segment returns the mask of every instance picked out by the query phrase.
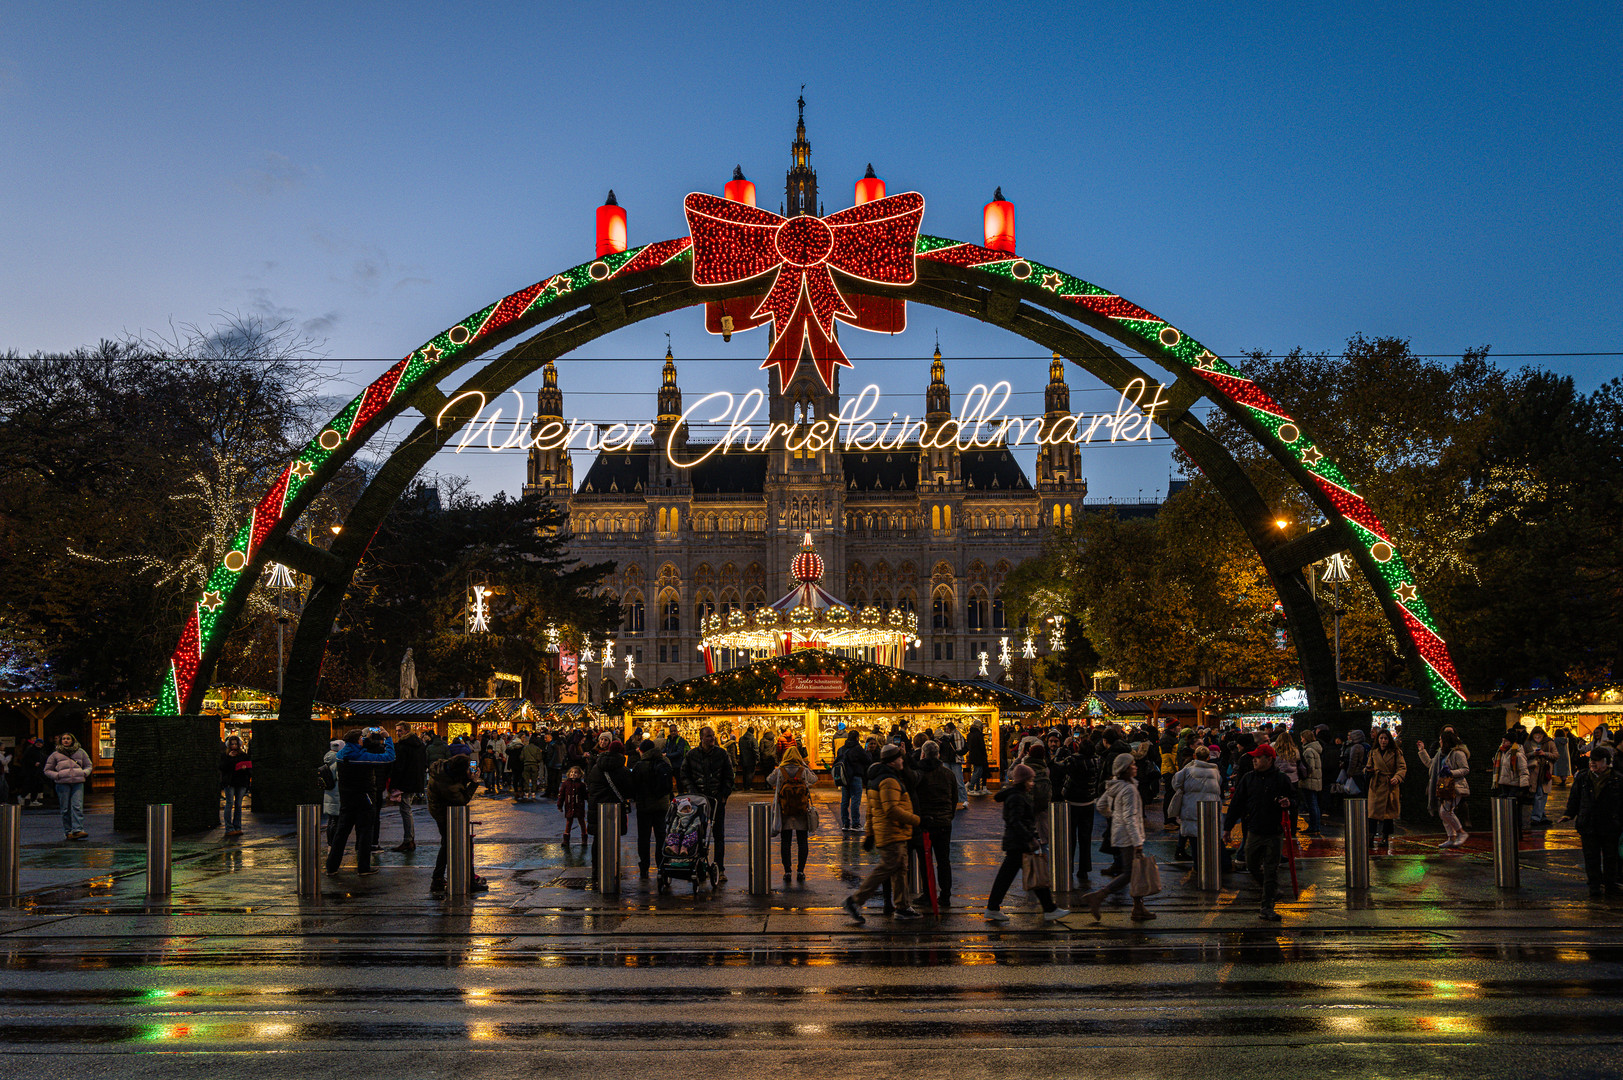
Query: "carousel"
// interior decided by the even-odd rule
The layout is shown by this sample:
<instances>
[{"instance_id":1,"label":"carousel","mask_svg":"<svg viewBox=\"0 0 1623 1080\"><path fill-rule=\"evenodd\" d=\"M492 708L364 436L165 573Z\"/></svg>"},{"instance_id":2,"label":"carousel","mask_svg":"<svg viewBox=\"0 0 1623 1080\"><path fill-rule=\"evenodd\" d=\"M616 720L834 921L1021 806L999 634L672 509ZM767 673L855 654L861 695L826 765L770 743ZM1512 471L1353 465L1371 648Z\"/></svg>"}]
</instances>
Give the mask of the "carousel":
<instances>
[{"instance_id":1,"label":"carousel","mask_svg":"<svg viewBox=\"0 0 1623 1080\"><path fill-rule=\"evenodd\" d=\"M851 732L885 738L894 730L940 732L949 722L965 733L976 723L985 731L994 765L1000 710L1020 707L1012 694L992 685L959 683L930 678L904 669L907 649L916 641L917 616L908 610L853 609L819 585L825 567L808 532L790 568L797 585L778 602L751 612L716 613L705 620L701 642L708 675L658 688L632 690L618 695L613 705L622 711L626 738L638 729L658 733L674 728L691 744L698 744L700 728L711 727L724 744L767 736L779 747L798 744L814 768L827 768L844 738Z\"/></svg>"},{"instance_id":2,"label":"carousel","mask_svg":"<svg viewBox=\"0 0 1623 1080\"><path fill-rule=\"evenodd\" d=\"M701 646L708 674L773 656L785 657L804 649L814 649L895 668L903 667L907 648L917 640L917 615L909 611L872 608L855 610L820 586L825 564L814 548L809 531L790 567L796 586L777 602L750 612L735 610L713 613L703 621Z\"/></svg>"}]
</instances>

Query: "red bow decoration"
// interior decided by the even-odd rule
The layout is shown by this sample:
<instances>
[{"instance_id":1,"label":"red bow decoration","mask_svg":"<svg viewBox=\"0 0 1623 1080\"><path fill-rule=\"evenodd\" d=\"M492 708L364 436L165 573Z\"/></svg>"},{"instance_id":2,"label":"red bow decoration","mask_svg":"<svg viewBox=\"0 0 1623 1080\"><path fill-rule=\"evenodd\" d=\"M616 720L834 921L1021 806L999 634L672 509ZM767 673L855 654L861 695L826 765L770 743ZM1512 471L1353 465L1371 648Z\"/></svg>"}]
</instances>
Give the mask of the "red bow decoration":
<instances>
[{"instance_id":1,"label":"red bow decoration","mask_svg":"<svg viewBox=\"0 0 1623 1080\"><path fill-rule=\"evenodd\" d=\"M831 390L835 366L852 367L834 336L835 317L857 325L860 319L838 290L831 269L864 281L894 285L912 285L916 276L915 249L925 201L921 194L910 191L841 211L827 217L800 216L788 219L752 206L702 193L688 194L684 204L693 242L693 281L700 286L731 285L777 270L777 277L753 315L772 315L775 341L763 368L778 367L781 389L793 378L808 342L822 383Z\"/></svg>"}]
</instances>

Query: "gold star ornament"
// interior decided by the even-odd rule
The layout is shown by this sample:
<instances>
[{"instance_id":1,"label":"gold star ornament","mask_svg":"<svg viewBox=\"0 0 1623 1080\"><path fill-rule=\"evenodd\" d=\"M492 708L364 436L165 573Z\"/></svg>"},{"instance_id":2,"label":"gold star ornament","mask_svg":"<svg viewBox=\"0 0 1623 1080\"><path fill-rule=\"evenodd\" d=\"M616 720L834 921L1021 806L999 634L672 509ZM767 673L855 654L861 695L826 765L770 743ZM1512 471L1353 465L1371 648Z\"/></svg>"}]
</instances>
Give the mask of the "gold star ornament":
<instances>
[{"instance_id":1,"label":"gold star ornament","mask_svg":"<svg viewBox=\"0 0 1623 1080\"><path fill-rule=\"evenodd\" d=\"M211 590L205 592L199 605L211 612L216 611L219 607L223 605L223 598L220 592Z\"/></svg>"}]
</instances>

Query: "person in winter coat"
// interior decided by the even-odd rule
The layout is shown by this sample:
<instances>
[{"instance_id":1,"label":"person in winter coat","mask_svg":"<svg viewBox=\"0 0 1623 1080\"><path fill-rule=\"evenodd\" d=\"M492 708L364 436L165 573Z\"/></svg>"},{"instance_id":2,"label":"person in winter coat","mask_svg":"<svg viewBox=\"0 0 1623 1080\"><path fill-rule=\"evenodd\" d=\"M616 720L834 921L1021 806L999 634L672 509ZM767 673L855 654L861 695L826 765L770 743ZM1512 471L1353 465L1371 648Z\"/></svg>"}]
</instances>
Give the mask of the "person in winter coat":
<instances>
[{"instance_id":1,"label":"person in winter coat","mask_svg":"<svg viewBox=\"0 0 1623 1080\"><path fill-rule=\"evenodd\" d=\"M686 793L682 778L682 764L691 747L678 731L677 727L673 724L669 728L662 752L666 758L677 784L679 792Z\"/></svg>"},{"instance_id":2,"label":"person in winter coat","mask_svg":"<svg viewBox=\"0 0 1623 1080\"><path fill-rule=\"evenodd\" d=\"M1456 848L1463 845L1468 836L1456 813L1458 805L1469 793L1469 754L1451 727L1445 727L1440 734L1437 755L1428 755L1423 742L1417 741L1417 754L1428 770L1428 809L1441 819L1447 833L1446 840L1438 845L1440 849ZM1452 779L1454 796L1444 798L1440 790L1444 777Z\"/></svg>"},{"instance_id":3,"label":"person in winter coat","mask_svg":"<svg viewBox=\"0 0 1623 1080\"><path fill-rule=\"evenodd\" d=\"M1552 740L1555 756L1552 763L1552 775L1555 787L1567 787L1572 775L1571 745L1572 741L1567 728L1556 728Z\"/></svg>"},{"instance_id":4,"label":"person in winter coat","mask_svg":"<svg viewBox=\"0 0 1623 1080\"><path fill-rule=\"evenodd\" d=\"M971 775L968 785L968 794L983 796L989 792L986 786L989 766L989 748L985 730L978 720L971 724L966 735L965 759L971 770Z\"/></svg>"},{"instance_id":5,"label":"person in winter coat","mask_svg":"<svg viewBox=\"0 0 1623 1080\"><path fill-rule=\"evenodd\" d=\"M957 807L957 782L954 774L957 770L943 762L938 743L927 740L921 748L915 782L921 835L928 836L935 873L938 905L942 908L949 908L952 883L951 847L954 818ZM928 904L929 898L926 894L921 900Z\"/></svg>"},{"instance_id":6,"label":"person in winter coat","mask_svg":"<svg viewBox=\"0 0 1623 1080\"><path fill-rule=\"evenodd\" d=\"M415 825L412 802L424 792L428 762L428 750L422 740L408 725L401 723L395 728L395 743L396 759L389 771L388 789L399 794L390 796L390 800L398 806L402 824L402 841L391 850L398 852L410 852L415 850Z\"/></svg>"},{"instance_id":7,"label":"person in winter coat","mask_svg":"<svg viewBox=\"0 0 1623 1080\"><path fill-rule=\"evenodd\" d=\"M1245 839L1245 863L1262 888L1260 918L1269 921L1281 921L1275 909L1278 886L1278 870L1283 850L1284 822L1294 803L1294 793L1290 779L1276 767L1276 755L1272 745L1265 742L1251 752L1251 768L1243 773L1235 788L1225 820L1225 833L1237 823L1243 824Z\"/></svg>"},{"instance_id":8,"label":"person in winter coat","mask_svg":"<svg viewBox=\"0 0 1623 1080\"><path fill-rule=\"evenodd\" d=\"M1036 775L1031 766L1023 763L1011 768L1007 781L994 798L1003 804L1004 833L1002 841L1003 859L995 875L984 916L990 922L1008 922L1009 916L1001 910L1001 903L1028 855L1041 855L1045 850L1037 828L1038 815L1031 795ZM1049 886L1033 885L1030 890L1037 898L1042 908L1044 922L1050 922L1065 918L1070 912L1057 906Z\"/></svg>"},{"instance_id":9,"label":"person in winter coat","mask_svg":"<svg viewBox=\"0 0 1623 1080\"><path fill-rule=\"evenodd\" d=\"M1493 790L1494 796L1514 799L1518 803L1515 815L1518 841L1522 832L1520 804L1530 790L1530 772L1523 747L1527 730L1518 726L1506 732L1494 761L1495 780Z\"/></svg>"},{"instance_id":10,"label":"person in winter coat","mask_svg":"<svg viewBox=\"0 0 1623 1080\"><path fill-rule=\"evenodd\" d=\"M879 854L880 862L864 877L857 890L847 896L843 906L850 918L859 925L866 923L860 907L888 881L895 904L893 917L900 921L917 920L921 914L907 905L906 850L914 829L920 822L902 779L904 753L900 745L886 744L875 767L874 784L867 791L865 847L872 846Z\"/></svg>"},{"instance_id":11,"label":"person in winter coat","mask_svg":"<svg viewBox=\"0 0 1623 1080\"><path fill-rule=\"evenodd\" d=\"M242 804L251 784L253 759L244 751L240 737L232 735L228 738L219 763L219 770L222 788L225 794L227 810L225 836L240 836L243 831L241 826Z\"/></svg>"},{"instance_id":12,"label":"person in winter coat","mask_svg":"<svg viewBox=\"0 0 1623 1080\"><path fill-rule=\"evenodd\" d=\"M93 770L89 756L79 745L74 735L64 732L57 739L56 750L45 760L44 777L54 784L58 798L65 840L83 840L89 836L84 827L83 801L85 784Z\"/></svg>"},{"instance_id":13,"label":"person in winter coat","mask_svg":"<svg viewBox=\"0 0 1623 1080\"><path fill-rule=\"evenodd\" d=\"M43 741L37 737L24 740L17 752L11 769L13 797L23 806L45 804L46 782L43 769L52 751L48 751Z\"/></svg>"},{"instance_id":14,"label":"person in winter coat","mask_svg":"<svg viewBox=\"0 0 1623 1080\"><path fill-rule=\"evenodd\" d=\"M1401 815L1401 785L1407 774L1406 762L1390 731L1383 729L1376 734L1375 743L1366 756L1365 769L1371 849L1384 837L1388 855L1392 854L1391 850L1396 819Z\"/></svg>"},{"instance_id":15,"label":"person in winter coat","mask_svg":"<svg viewBox=\"0 0 1623 1080\"><path fill-rule=\"evenodd\" d=\"M746 790L752 789L760 755L759 737L751 725L738 739L737 764L737 784Z\"/></svg>"},{"instance_id":16,"label":"person in winter coat","mask_svg":"<svg viewBox=\"0 0 1623 1080\"><path fill-rule=\"evenodd\" d=\"M624 747L617 741L612 741L607 749L597 755L586 776L587 815L586 824L588 833L592 839L592 866L598 866L598 845L603 841L597 834L598 807L620 802L625 809L621 822L621 836L627 831L632 794L632 776L625 764ZM594 879L589 887L600 888L602 883Z\"/></svg>"},{"instance_id":17,"label":"person in winter coat","mask_svg":"<svg viewBox=\"0 0 1623 1080\"><path fill-rule=\"evenodd\" d=\"M1099 889L1085 894L1084 898L1096 923L1100 921L1103 901L1107 896L1130 885L1133 861L1141 856L1145 837L1142 799L1136 781L1137 763L1130 751L1113 758L1110 781L1096 804L1110 817L1110 840L1122 868L1114 879ZM1134 897L1131 918L1135 921L1145 921L1157 917L1145 907L1142 897Z\"/></svg>"},{"instance_id":18,"label":"person in winter coat","mask_svg":"<svg viewBox=\"0 0 1623 1080\"><path fill-rule=\"evenodd\" d=\"M1068 839L1073 865L1078 881L1085 884L1092 871L1092 842L1095 802L1097 795L1098 761L1093 743L1088 738L1072 737L1068 742L1064 777L1054 795L1069 804L1071 835Z\"/></svg>"},{"instance_id":19,"label":"person in winter coat","mask_svg":"<svg viewBox=\"0 0 1623 1080\"><path fill-rule=\"evenodd\" d=\"M862 808L865 779L873 763L871 758L862 747L859 733L853 728L849 733L835 760L841 793L840 810L840 820L842 831L848 833L862 833Z\"/></svg>"},{"instance_id":20,"label":"person in winter coat","mask_svg":"<svg viewBox=\"0 0 1623 1080\"><path fill-rule=\"evenodd\" d=\"M1318 739L1317 731L1307 733L1301 746L1298 764L1298 790L1307 818L1307 836L1317 838L1322 836L1322 811L1320 796L1324 783L1323 748Z\"/></svg>"},{"instance_id":21,"label":"person in winter coat","mask_svg":"<svg viewBox=\"0 0 1623 1080\"><path fill-rule=\"evenodd\" d=\"M1623 870L1620 866L1619 849L1620 837L1623 833L1623 781L1615 767L1615 755L1610 747L1600 745L1589 752L1588 773L1574 778L1562 821L1573 820L1582 842L1589 895L1593 898L1623 896Z\"/></svg>"},{"instance_id":22,"label":"person in winter coat","mask_svg":"<svg viewBox=\"0 0 1623 1080\"><path fill-rule=\"evenodd\" d=\"M326 872L330 877L338 872L351 831L356 835L357 871L362 877L379 872L371 862L374 848L378 793L381 789L380 776L395 759L394 746L380 727L366 730L364 744L360 728L347 731L337 758L337 775L340 800L340 814L326 862Z\"/></svg>"},{"instance_id":23,"label":"person in winter coat","mask_svg":"<svg viewBox=\"0 0 1623 1080\"><path fill-rule=\"evenodd\" d=\"M1548 828L1551 824L1546 814L1546 804L1552 785L1554 763L1557 755L1554 740L1550 738L1541 726L1535 726L1523 747L1529 769L1529 785L1534 799L1529 824L1531 828Z\"/></svg>"},{"instance_id":24,"label":"person in winter coat","mask_svg":"<svg viewBox=\"0 0 1623 1080\"><path fill-rule=\"evenodd\" d=\"M812 804L811 791L816 782L816 773L805 762L798 748L792 744L785 747L778 766L767 776L767 783L774 793L772 809L772 826L779 836L784 879L788 880L791 870L791 845L797 843L798 859L795 870L799 881L805 880L805 865L809 851L809 837L815 812Z\"/></svg>"},{"instance_id":25,"label":"person in winter coat","mask_svg":"<svg viewBox=\"0 0 1623 1080\"><path fill-rule=\"evenodd\" d=\"M1346 790L1347 794L1352 797L1358 797L1367 791L1366 767L1369 748L1364 732L1360 730L1348 731L1342 751L1342 769L1347 783L1356 787L1356 791Z\"/></svg>"},{"instance_id":26,"label":"person in winter coat","mask_svg":"<svg viewBox=\"0 0 1623 1080\"><path fill-rule=\"evenodd\" d=\"M427 809L440 834L441 841L431 880L431 893L438 895L446 890L449 848L447 807L470 805L479 785L479 776L474 770L471 746L459 741L451 745L446 755L429 766L426 796ZM473 861L470 853L471 892L488 892L487 880L472 871Z\"/></svg>"},{"instance_id":27,"label":"person in winter coat","mask_svg":"<svg viewBox=\"0 0 1623 1080\"><path fill-rule=\"evenodd\" d=\"M557 805L565 820L564 844L568 845L574 822L579 821L580 825L582 844L586 842L587 836L586 809L586 787L583 770L578 766L571 766L568 771L567 776L561 783L557 801Z\"/></svg>"},{"instance_id":28,"label":"person in winter coat","mask_svg":"<svg viewBox=\"0 0 1623 1080\"><path fill-rule=\"evenodd\" d=\"M725 864L726 812L727 801L735 788L735 779L731 758L720 745L713 729L707 726L700 729L700 745L690 749L684 757L683 776L689 793L701 795L713 801L713 819L711 852L718 872L718 883L726 881ZM760 737L763 750L772 743L769 729Z\"/></svg>"},{"instance_id":29,"label":"person in winter coat","mask_svg":"<svg viewBox=\"0 0 1623 1080\"><path fill-rule=\"evenodd\" d=\"M343 739L332 739L329 745L331 749L324 755L322 767L334 778L334 786L323 791L323 811L326 816L325 832L329 847L336 835L338 817L341 809L339 793L336 785L338 752L344 745Z\"/></svg>"},{"instance_id":30,"label":"person in winter coat","mask_svg":"<svg viewBox=\"0 0 1623 1080\"><path fill-rule=\"evenodd\" d=\"M1180 800L1178 815L1179 825L1179 838L1174 858L1191 858L1191 846L1198 833L1199 805L1207 802L1222 803L1222 780L1220 770L1210 760L1210 751L1206 746L1194 747L1190 763L1173 775L1171 787Z\"/></svg>"},{"instance_id":31,"label":"person in winter coat","mask_svg":"<svg viewBox=\"0 0 1623 1080\"><path fill-rule=\"evenodd\" d=\"M666 839L666 824L674 789L674 773L667 755L661 753L654 740L644 739L639 747L639 759L631 769L630 795L635 804L637 819L637 842L640 876L647 879L651 861L657 867ZM650 836L653 841L653 856L650 855Z\"/></svg>"}]
</instances>

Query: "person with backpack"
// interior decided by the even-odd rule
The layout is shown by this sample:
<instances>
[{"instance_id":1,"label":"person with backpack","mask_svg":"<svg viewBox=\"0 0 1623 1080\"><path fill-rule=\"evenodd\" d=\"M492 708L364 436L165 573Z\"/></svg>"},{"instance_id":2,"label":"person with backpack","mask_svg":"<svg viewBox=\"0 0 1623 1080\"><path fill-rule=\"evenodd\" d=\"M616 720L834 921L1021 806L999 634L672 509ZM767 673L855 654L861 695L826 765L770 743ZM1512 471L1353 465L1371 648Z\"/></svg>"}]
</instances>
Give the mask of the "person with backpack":
<instances>
[{"instance_id":1,"label":"person with backpack","mask_svg":"<svg viewBox=\"0 0 1623 1080\"><path fill-rule=\"evenodd\" d=\"M347 731L337 757L337 777L340 800L340 814L326 862L326 872L330 877L338 872L351 831L356 834L357 873L363 877L379 872L372 862L378 806L377 795L381 788L379 773L395 761L394 745L381 728L366 729L364 744L360 728Z\"/></svg>"},{"instance_id":2,"label":"person with backpack","mask_svg":"<svg viewBox=\"0 0 1623 1080\"><path fill-rule=\"evenodd\" d=\"M931 855L935 869L938 906L949 908L952 883L951 848L954 818L957 807L957 786L952 774L954 770L943 761L938 742L926 741L920 748L914 787L917 797L916 807L920 820L920 832L929 839ZM921 897L923 903L929 903L929 896Z\"/></svg>"},{"instance_id":3,"label":"person with backpack","mask_svg":"<svg viewBox=\"0 0 1623 1080\"><path fill-rule=\"evenodd\" d=\"M796 876L799 881L805 881L805 866L809 852L808 834L814 829L816 816L811 797L811 787L816 781L816 774L804 761L798 748L791 744L785 748L777 768L767 777L767 784L774 789L773 816L773 829L780 836L781 858L785 881L790 875L792 838L797 846Z\"/></svg>"},{"instance_id":4,"label":"person with backpack","mask_svg":"<svg viewBox=\"0 0 1623 1080\"><path fill-rule=\"evenodd\" d=\"M841 790L840 817L842 833L859 833L863 832L862 815L862 801L866 775L874 762L862 747L859 732L853 728L848 733L844 744L836 757L834 765L836 782Z\"/></svg>"},{"instance_id":5,"label":"person with backpack","mask_svg":"<svg viewBox=\"0 0 1623 1080\"><path fill-rule=\"evenodd\" d=\"M447 807L469 805L479 786L479 777L474 770L471 747L459 740L450 747L446 756L434 762L429 768L426 800L429 813L440 833L441 841L431 879L431 894L442 895L446 889L449 848ZM488 892L487 880L473 872L470 851L470 892Z\"/></svg>"},{"instance_id":6,"label":"person with backpack","mask_svg":"<svg viewBox=\"0 0 1623 1080\"><path fill-rule=\"evenodd\" d=\"M945 723L941 736L936 740L940 748L942 764L946 767L954 778L957 795L955 809L967 809L968 788L966 783L962 766L963 758L967 745L964 738L958 731L955 723L950 720Z\"/></svg>"},{"instance_id":7,"label":"person with backpack","mask_svg":"<svg viewBox=\"0 0 1623 1080\"><path fill-rule=\"evenodd\" d=\"M1323 788L1323 749L1318 740L1317 729L1306 733L1300 751L1298 785L1307 818L1307 837L1317 838L1322 836L1322 811L1320 803L1320 793Z\"/></svg>"},{"instance_id":8,"label":"person with backpack","mask_svg":"<svg viewBox=\"0 0 1623 1080\"><path fill-rule=\"evenodd\" d=\"M1085 885L1092 870L1092 837L1094 829L1095 805L1098 792L1098 762L1093 741L1086 738L1073 737L1070 741L1064 776L1058 795L1069 804L1071 834L1069 841L1072 852L1073 868L1079 882Z\"/></svg>"},{"instance_id":9,"label":"person with backpack","mask_svg":"<svg viewBox=\"0 0 1623 1080\"><path fill-rule=\"evenodd\" d=\"M251 784L253 762L249 754L244 751L240 737L233 735L228 738L219 763L221 783L227 801L226 830L224 835L229 837L242 835L241 819L243 802Z\"/></svg>"},{"instance_id":10,"label":"person with backpack","mask_svg":"<svg viewBox=\"0 0 1623 1080\"><path fill-rule=\"evenodd\" d=\"M654 740L644 739L639 746L639 759L631 770L631 796L635 804L637 821L637 844L640 877L647 879L650 867L650 836L653 840L653 864L657 866L666 841L666 821L672 799L674 774L667 754L661 754Z\"/></svg>"}]
</instances>

